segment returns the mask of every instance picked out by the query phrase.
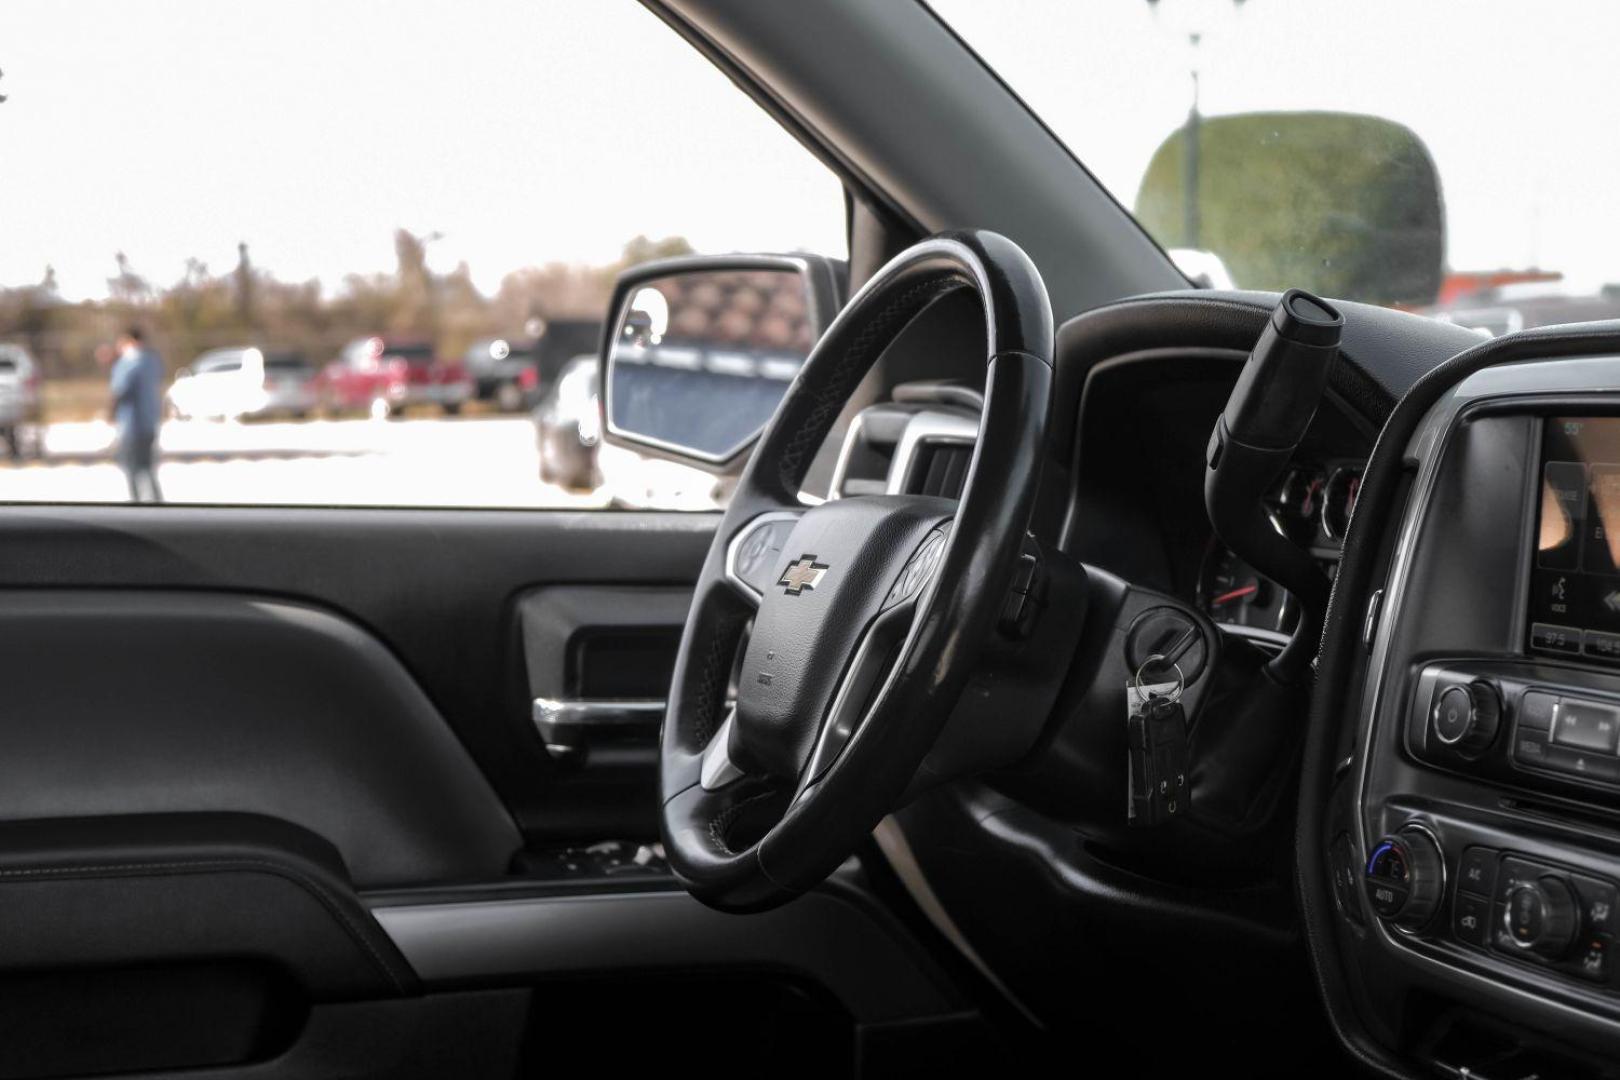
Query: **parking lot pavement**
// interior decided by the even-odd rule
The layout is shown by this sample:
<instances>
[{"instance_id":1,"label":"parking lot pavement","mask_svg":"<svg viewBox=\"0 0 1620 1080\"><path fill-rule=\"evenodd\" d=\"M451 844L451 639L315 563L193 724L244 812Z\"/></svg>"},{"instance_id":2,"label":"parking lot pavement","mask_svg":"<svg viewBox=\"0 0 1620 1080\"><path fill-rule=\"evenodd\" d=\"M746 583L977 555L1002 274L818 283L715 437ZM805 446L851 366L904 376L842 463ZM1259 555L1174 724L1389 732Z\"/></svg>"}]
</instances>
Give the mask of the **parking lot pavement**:
<instances>
[{"instance_id":1,"label":"parking lot pavement","mask_svg":"<svg viewBox=\"0 0 1620 1080\"><path fill-rule=\"evenodd\" d=\"M161 430L159 480L170 502L214 504L584 507L603 505L605 496L568 491L539 481L534 427L526 417L434 418L383 421L366 419L265 422L168 421ZM46 428L44 460L13 463L0 458L0 501L45 502L118 502L127 500L125 480L110 456L115 432L105 421L55 423Z\"/></svg>"}]
</instances>

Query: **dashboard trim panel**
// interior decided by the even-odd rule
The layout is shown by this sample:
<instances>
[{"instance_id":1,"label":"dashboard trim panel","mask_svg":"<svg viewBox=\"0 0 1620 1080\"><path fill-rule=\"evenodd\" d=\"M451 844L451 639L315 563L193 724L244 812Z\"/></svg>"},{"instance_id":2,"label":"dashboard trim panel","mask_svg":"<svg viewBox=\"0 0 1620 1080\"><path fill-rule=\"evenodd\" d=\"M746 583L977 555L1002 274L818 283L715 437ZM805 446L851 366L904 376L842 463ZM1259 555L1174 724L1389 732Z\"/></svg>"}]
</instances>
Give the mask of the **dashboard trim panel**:
<instances>
[{"instance_id":1,"label":"dashboard trim panel","mask_svg":"<svg viewBox=\"0 0 1620 1080\"><path fill-rule=\"evenodd\" d=\"M1474 419L1509 413L1534 417L1532 444L1539 449L1542 418L1555 412L1564 415L1620 415L1620 357L1595 357L1522 362L1481 369L1448 389L1428 411L1404 446L1404 460L1418 468L1410 497L1403 513L1372 641L1371 658L1361 682L1359 761L1353 794L1355 855L1364 865L1380 811L1397 806L1393 799L1380 806L1369 805L1369 789L1380 739L1396 724L1405 745L1401 673L1390 669L1392 652L1406 613L1417 600L1411 585L1418 545L1429 520L1448 455L1458 451L1461 427ZM1458 979L1467 983L1479 1000L1498 1010L1508 1003L1528 1017L1551 1009L1564 1025L1576 1025L1609 1042L1615 1038L1614 1022L1620 1019L1620 999L1595 987L1576 984L1513 964L1489 951L1474 955L1449 941L1437 942L1394 931L1377 918L1368 919L1380 948L1394 951L1436 985L1456 993ZM1530 563L1521 557L1513 582L1513 611L1521 662L1560 666L1545 657L1525 652L1523 631ZM1532 550L1539 457L1522 494L1518 551ZM1505 814L1464 823L1450 818L1453 835L1461 829L1497 832L1503 850L1513 850L1515 833L1500 828ZM1409 820L1427 826L1448 820L1447 810L1415 797L1404 808ZM1584 870L1614 875L1613 866L1598 868L1589 846Z\"/></svg>"}]
</instances>

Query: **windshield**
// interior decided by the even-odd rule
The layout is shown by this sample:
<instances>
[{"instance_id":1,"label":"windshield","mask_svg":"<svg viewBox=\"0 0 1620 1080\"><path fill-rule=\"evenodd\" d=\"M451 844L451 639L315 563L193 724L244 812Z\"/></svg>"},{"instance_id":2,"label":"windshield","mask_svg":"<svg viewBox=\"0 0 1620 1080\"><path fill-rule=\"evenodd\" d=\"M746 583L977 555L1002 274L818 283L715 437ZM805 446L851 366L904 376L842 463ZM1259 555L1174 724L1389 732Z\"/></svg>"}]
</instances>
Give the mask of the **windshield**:
<instances>
[{"instance_id":1,"label":"windshield","mask_svg":"<svg viewBox=\"0 0 1620 1080\"><path fill-rule=\"evenodd\" d=\"M930 0L930 5L1004 79L1199 285L1262 289L1307 288L1333 296L1409 308L1493 334L1535 325L1620 316L1620 78L1616 77L1612 44L1620 38L1620 5L1608 0L1489 1L1481 0L1115 0L1081 3L1064 0Z\"/></svg>"}]
</instances>

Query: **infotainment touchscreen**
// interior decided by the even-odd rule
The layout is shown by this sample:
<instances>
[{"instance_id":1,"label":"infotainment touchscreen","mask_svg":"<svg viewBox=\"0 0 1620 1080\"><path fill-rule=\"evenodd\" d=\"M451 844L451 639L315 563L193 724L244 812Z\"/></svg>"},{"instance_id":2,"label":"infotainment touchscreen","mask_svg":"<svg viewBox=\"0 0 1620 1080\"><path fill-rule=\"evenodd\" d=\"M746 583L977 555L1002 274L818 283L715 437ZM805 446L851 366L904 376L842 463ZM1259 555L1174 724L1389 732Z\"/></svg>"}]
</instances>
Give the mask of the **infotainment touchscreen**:
<instances>
[{"instance_id":1,"label":"infotainment touchscreen","mask_svg":"<svg viewBox=\"0 0 1620 1080\"><path fill-rule=\"evenodd\" d=\"M1546 419L1541 451L1541 481L1534 564L1530 577L1528 645L1535 652L1564 655L1620 665L1620 417L1554 417Z\"/></svg>"}]
</instances>

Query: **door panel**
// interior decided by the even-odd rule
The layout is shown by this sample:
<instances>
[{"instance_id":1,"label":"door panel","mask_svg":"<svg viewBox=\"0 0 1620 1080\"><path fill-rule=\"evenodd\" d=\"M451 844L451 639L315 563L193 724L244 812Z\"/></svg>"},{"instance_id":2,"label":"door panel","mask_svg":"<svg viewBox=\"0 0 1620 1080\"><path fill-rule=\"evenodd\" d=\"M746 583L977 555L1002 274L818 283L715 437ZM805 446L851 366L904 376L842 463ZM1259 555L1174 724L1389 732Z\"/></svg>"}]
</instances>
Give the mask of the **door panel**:
<instances>
[{"instance_id":1,"label":"door panel","mask_svg":"<svg viewBox=\"0 0 1620 1080\"><path fill-rule=\"evenodd\" d=\"M12 508L0 509L0 589L58 588L227 591L313 603L367 631L395 656L459 740L525 834L556 835L548 819L567 812L571 788L596 782L569 775L548 757L532 725L532 703L513 609L520 593L546 584L678 585L695 579L717 520L717 515L568 512L91 507ZM266 667L254 673L243 694L299 677L299 673ZM74 649L62 660L87 673L111 659Z\"/></svg>"},{"instance_id":2,"label":"door panel","mask_svg":"<svg viewBox=\"0 0 1620 1080\"><path fill-rule=\"evenodd\" d=\"M508 1076L528 1018L526 992L477 993L513 978L495 972L427 990L360 897L364 890L521 885L525 834L591 841L632 823L650 840L655 800L642 770L634 798L601 796L602 784L555 765L534 731L517 605L521 595L610 581L623 599L648 586L661 596L662 625L680 625L680 584L695 576L715 524L711 517L633 514L57 507L4 507L0 520L0 927L1 1078L214 1066L221 1075ZM575 631L592 630L590 603L574 612ZM617 808L613 814L574 811L593 802ZM635 960L605 949L610 967ZM468 1001L485 1005L469 1024Z\"/></svg>"},{"instance_id":3,"label":"door panel","mask_svg":"<svg viewBox=\"0 0 1620 1080\"><path fill-rule=\"evenodd\" d=\"M682 990L683 980L717 979L746 1010L764 1054L810 1016L844 1050L923 1023L976 1024L967 995L853 863L824 888L771 916L725 917L686 897L657 856L652 728L639 717L627 739L588 742L585 756L548 752L533 721L536 696L581 703L658 699L716 516L622 513L8 506L0 509L0 891L0 1028L0 1079L189 1068L197 1076L510 1077L521 1046L544 1042L543 1064L560 1066L548 1021L570 987L638 987L641 1014L605 1017L589 1039L656 1021L682 1031L710 1022L712 998Z\"/></svg>"},{"instance_id":4,"label":"door panel","mask_svg":"<svg viewBox=\"0 0 1620 1080\"><path fill-rule=\"evenodd\" d=\"M302 826L334 845L360 888L494 877L503 873L521 842L510 817L441 718L396 658L356 624L310 605L216 591L0 589L0 681L6 700L0 719L0 821L94 815L170 814L230 811L265 815Z\"/></svg>"}]
</instances>

